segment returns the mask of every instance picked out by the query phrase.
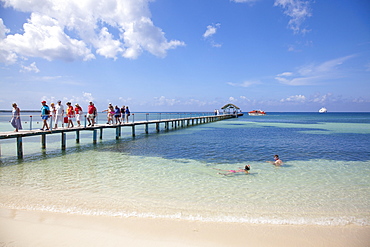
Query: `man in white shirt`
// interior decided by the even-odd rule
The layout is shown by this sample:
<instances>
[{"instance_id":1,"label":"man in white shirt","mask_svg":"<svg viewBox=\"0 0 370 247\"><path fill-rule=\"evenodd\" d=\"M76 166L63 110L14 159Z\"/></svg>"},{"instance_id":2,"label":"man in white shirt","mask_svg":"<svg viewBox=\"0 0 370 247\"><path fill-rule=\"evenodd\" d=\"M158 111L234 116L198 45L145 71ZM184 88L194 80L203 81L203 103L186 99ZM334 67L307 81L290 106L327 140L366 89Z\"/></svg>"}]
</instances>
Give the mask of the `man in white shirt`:
<instances>
[{"instance_id":1,"label":"man in white shirt","mask_svg":"<svg viewBox=\"0 0 370 247\"><path fill-rule=\"evenodd\" d=\"M64 123L63 119L64 113L64 109L63 105L62 105L60 100L59 99L55 108L56 112L55 125L54 129L57 129L58 121L61 121L62 125L62 127L64 127Z\"/></svg>"}]
</instances>

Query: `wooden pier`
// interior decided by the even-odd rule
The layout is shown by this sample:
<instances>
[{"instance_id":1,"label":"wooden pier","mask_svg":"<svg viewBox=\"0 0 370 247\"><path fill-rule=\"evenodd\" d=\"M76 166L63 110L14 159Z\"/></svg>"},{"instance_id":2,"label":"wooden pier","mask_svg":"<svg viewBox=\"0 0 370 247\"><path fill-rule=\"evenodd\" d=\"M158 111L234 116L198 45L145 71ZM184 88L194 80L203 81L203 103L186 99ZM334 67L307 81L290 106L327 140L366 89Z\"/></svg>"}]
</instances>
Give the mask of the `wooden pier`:
<instances>
[{"instance_id":1,"label":"wooden pier","mask_svg":"<svg viewBox=\"0 0 370 247\"><path fill-rule=\"evenodd\" d=\"M98 136L98 129L100 132L99 138L103 140L103 129L116 129L116 139L121 138L121 127L131 127L132 131L132 136L135 137L135 127L141 125L145 125L145 133L149 134L149 124L155 124L156 132L160 132L160 124L164 124L164 130L174 129L184 127L218 121L236 117L238 115L230 114L223 115L214 115L206 116L190 117L171 119L156 120L132 122L119 124L96 124L93 126L86 126L86 120L84 126L69 128L58 128L45 131L41 130L21 130L18 132L0 132L0 139L16 139L17 155L18 159L23 159L23 137L41 136L41 148L46 150L46 136L53 134L61 134L61 149L66 150L66 132L76 132L76 143L79 143L80 139L80 131L88 131L92 132L92 142L96 145Z\"/></svg>"}]
</instances>

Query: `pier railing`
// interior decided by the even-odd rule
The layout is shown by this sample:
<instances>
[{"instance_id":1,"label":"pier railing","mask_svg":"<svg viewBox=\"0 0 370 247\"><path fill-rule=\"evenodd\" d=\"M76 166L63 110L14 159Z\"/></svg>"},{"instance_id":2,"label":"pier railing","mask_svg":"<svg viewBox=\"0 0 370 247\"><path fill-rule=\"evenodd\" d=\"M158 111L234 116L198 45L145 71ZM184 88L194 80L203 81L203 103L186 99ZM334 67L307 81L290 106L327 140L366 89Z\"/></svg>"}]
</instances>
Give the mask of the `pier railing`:
<instances>
[{"instance_id":1,"label":"pier railing","mask_svg":"<svg viewBox=\"0 0 370 247\"><path fill-rule=\"evenodd\" d=\"M132 123L144 121L151 121L171 119L177 119L193 117L198 117L211 116L215 114L212 112L164 112L166 113L154 112L147 113L141 112L131 113L128 119L128 123ZM42 121L39 113L31 112L22 112L21 115L21 121L23 130L39 130L42 126ZM10 131L14 130L10 124L10 121L12 116L10 112L4 112L0 114L0 132ZM99 112L95 119L96 124L103 124L107 123L107 113ZM82 114L81 119L81 124L85 127L85 123L87 123L86 114ZM52 130L55 123L53 118L49 118L48 123ZM75 126L76 124L76 119L72 119ZM60 128L62 124L58 123L58 127ZM115 119L113 116L113 121L115 124ZM123 122L126 123L126 120Z\"/></svg>"},{"instance_id":2,"label":"pier railing","mask_svg":"<svg viewBox=\"0 0 370 247\"><path fill-rule=\"evenodd\" d=\"M40 120L33 120L34 116L30 115L29 124L30 128L28 131L25 126L19 132L9 131L2 132L0 127L0 139L16 139L17 147L17 155L19 159L23 159L23 137L37 136L41 136L41 148L46 150L46 135L61 133L61 149L66 150L66 132L75 132L76 136L76 143L80 143L80 131L92 131L93 143L96 144L98 137L98 131L100 131L100 139L103 139L103 129L115 129L116 139L121 138L121 129L124 127L131 127L132 131L132 136L135 137L135 127L140 125L144 126L144 130L147 135L149 132L149 125L154 123L156 132L160 132L161 126L165 130L181 128L201 124L223 120L238 116L234 114L215 115L214 113L131 113L131 115L128 122L121 123L107 124L107 114L98 114L97 123L93 126L87 126L87 120L85 115L81 122L81 126L75 126L71 128L66 128L66 122L63 127L59 126L57 129L53 129L54 123L51 117L49 121L49 130L41 130L39 129L42 123L40 116L36 117ZM27 124L27 120L22 119L21 115L22 123Z\"/></svg>"}]
</instances>

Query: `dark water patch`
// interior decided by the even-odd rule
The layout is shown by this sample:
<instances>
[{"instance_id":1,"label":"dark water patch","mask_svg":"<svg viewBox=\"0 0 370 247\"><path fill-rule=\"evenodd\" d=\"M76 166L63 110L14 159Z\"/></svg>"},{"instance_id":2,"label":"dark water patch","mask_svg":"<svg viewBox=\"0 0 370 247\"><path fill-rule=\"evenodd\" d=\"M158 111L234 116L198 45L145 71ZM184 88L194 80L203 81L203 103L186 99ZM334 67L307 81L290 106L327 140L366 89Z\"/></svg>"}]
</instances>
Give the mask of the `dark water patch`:
<instances>
[{"instance_id":1,"label":"dark water patch","mask_svg":"<svg viewBox=\"0 0 370 247\"><path fill-rule=\"evenodd\" d=\"M261 161L272 160L273 154L279 154L284 161L321 159L355 161L365 161L370 160L370 154L366 145L358 143L368 143L368 135L358 134L317 134L313 135L301 132L313 129L295 128L229 128L209 128L205 129L200 128L189 134L187 129L179 130L175 135L169 134L149 135L148 138L138 138L131 141L118 143L113 146L107 146L97 150L102 152L107 151L123 152L131 155L160 157L168 159L193 159L204 162L219 163L236 163L252 161Z\"/></svg>"}]
</instances>

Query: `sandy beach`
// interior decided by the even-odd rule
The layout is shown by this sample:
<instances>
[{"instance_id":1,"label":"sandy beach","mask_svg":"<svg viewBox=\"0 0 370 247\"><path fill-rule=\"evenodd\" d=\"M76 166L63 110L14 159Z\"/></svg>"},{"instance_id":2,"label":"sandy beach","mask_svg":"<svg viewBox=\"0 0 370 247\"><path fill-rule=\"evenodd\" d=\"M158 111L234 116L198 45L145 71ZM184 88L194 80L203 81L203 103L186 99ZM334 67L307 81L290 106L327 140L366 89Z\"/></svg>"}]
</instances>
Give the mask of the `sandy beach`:
<instances>
[{"instance_id":1,"label":"sandy beach","mask_svg":"<svg viewBox=\"0 0 370 247\"><path fill-rule=\"evenodd\" d=\"M298 246L303 247L314 246L337 247L344 246L360 247L369 246L370 240L370 227L364 227L351 225L347 226L303 226L281 225L266 225L231 223L217 223L163 219L127 218L96 216L88 216L7 209L0 209L0 246L14 246L19 247L28 246L132 246L136 247L145 246L176 246L180 247L191 246L211 246L215 247L230 246Z\"/></svg>"}]
</instances>

